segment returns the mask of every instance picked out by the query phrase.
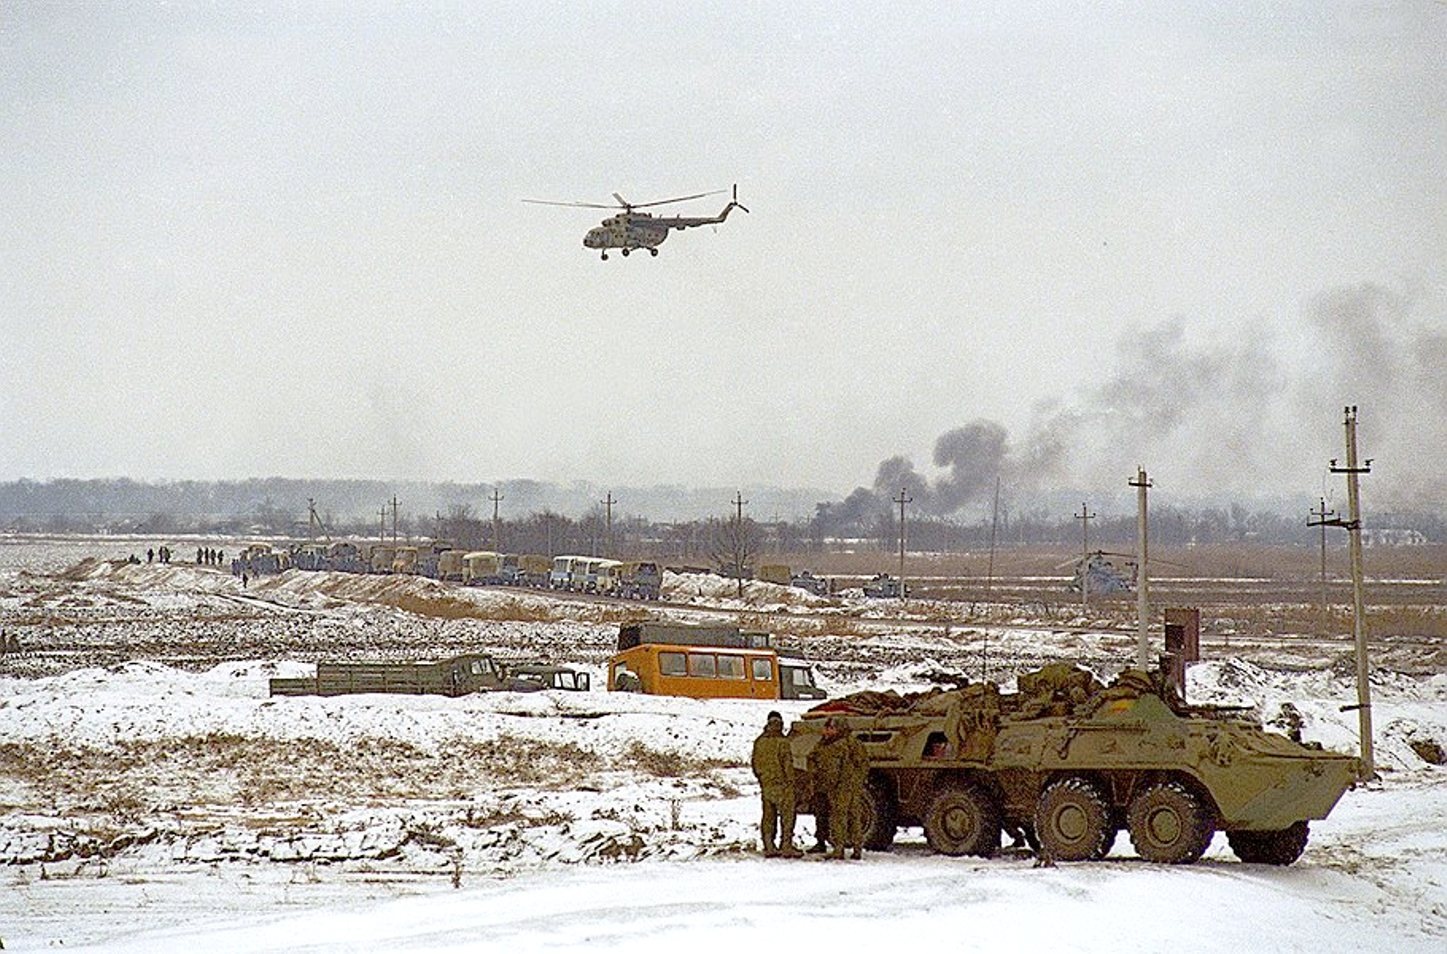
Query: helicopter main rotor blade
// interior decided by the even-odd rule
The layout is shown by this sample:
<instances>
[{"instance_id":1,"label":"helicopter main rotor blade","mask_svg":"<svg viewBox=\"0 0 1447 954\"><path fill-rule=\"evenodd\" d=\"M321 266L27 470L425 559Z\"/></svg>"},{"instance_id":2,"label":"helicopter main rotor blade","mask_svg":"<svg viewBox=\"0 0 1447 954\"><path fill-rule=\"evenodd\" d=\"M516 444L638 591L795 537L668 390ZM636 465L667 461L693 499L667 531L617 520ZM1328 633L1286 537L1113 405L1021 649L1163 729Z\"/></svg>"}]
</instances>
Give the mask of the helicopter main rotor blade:
<instances>
[{"instance_id":1,"label":"helicopter main rotor blade","mask_svg":"<svg viewBox=\"0 0 1447 954\"><path fill-rule=\"evenodd\" d=\"M530 199L522 199L521 201L525 203L567 207L576 207L598 209L610 209L622 207L609 204L605 204L581 202L568 202Z\"/></svg>"},{"instance_id":2,"label":"helicopter main rotor blade","mask_svg":"<svg viewBox=\"0 0 1447 954\"><path fill-rule=\"evenodd\" d=\"M716 195L723 194L728 190L714 190L708 192L656 201L631 205L630 208L643 208L691 200ZM614 198L618 198L616 192Z\"/></svg>"}]
</instances>

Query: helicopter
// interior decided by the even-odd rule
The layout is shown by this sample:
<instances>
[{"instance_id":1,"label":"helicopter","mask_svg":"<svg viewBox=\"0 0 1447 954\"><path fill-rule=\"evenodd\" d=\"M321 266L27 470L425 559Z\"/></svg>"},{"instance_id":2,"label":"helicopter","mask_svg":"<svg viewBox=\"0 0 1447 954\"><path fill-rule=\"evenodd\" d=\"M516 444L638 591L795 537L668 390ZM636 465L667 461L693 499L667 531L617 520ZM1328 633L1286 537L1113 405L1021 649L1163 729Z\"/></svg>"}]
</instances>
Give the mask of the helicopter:
<instances>
[{"instance_id":1,"label":"helicopter","mask_svg":"<svg viewBox=\"0 0 1447 954\"><path fill-rule=\"evenodd\" d=\"M1058 570L1074 566L1074 576L1066 588L1073 592L1081 592L1082 585L1088 585L1090 594L1097 595L1133 592L1138 579L1138 564L1134 554L1112 551L1096 550L1084 557L1077 556L1056 565L1054 569ZM1182 564L1154 558L1150 560L1151 566L1162 565L1182 568ZM1126 558L1123 570L1106 558L1111 556Z\"/></svg>"},{"instance_id":2,"label":"helicopter","mask_svg":"<svg viewBox=\"0 0 1447 954\"><path fill-rule=\"evenodd\" d=\"M1074 592L1080 592L1083 584L1088 585L1090 593L1097 595L1132 592L1137 575L1134 554L1097 550L1085 557L1074 557L1055 566L1056 571L1073 565L1076 573L1066 588ZM1106 556L1130 557L1124 571L1114 565Z\"/></svg>"},{"instance_id":3,"label":"helicopter","mask_svg":"<svg viewBox=\"0 0 1447 954\"><path fill-rule=\"evenodd\" d=\"M722 223L735 207L747 213L749 209L738 203L736 183L730 201L717 216L655 216L651 213L636 210L722 194L724 190L719 190L645 203L630 203L617 193L613 193L614 204L587 203L524 199L525 203L587 208L620 209L619 213L608 217L584 235L583 246L601 250L601 260L608 260L608 250L617 248L625 258L635 249L647 249L653 257L659 254L658 247L667 239L670 229L682 230L699 226Z\"/></svg>"}]
</instances>

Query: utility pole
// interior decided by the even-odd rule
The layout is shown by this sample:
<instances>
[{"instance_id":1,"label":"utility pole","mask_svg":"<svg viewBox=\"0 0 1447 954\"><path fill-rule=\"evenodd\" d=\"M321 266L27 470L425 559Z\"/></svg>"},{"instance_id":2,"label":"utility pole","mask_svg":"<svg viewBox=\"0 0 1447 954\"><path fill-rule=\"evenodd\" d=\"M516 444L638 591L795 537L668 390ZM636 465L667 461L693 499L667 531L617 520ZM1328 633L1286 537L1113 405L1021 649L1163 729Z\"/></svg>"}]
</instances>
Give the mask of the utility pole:
<instances>
[{"instance_id":1,"label":"utility pole","mask_svg":"<svg viewBox=\"0 0 1447 954\"><path fill-rule=\"evenodd\" d=\"M392 542L395 547L398 535L398 508L399 502L394 493L394 495L390 502L392 518Z\"/></svg>"},{"instance_id":2,"label":"utility pole","mask_svg":"<svg viewBox=\"0 0 1447 954\"><path fill-rule=\"evenodd\" d=\"M992 586L995 554L1000 506L1000 479L997 473L994 492L991 530L987 571L987 578L985 596L987 603L990 597Z\"/></svg>"},{"instance_id":3,"label":"utility pole","mask_svg":"<svg viewBox=\"0 0 1447 954\"><path fill-rule=\"evenodd\" d=\"M606 494L604 502L606 517L606 528L605 541L606 551L605 555L612 559L614 550L612 524L612 506L618 502L611 494L611 490Z\"/></svg>"},{"instance_id":4,"label":"utility pole","mask_svg":"<svg viewBox=\"0 0 1447 954\"><path fill-rule=\"evenodd\" d=\"M1356 651L1358 702L1355 707L1358 711L1361 760L1361 780L1375 778L1372 731L1368 657L1366 639L1360 505L1358 475L1370 472L1372 459L1366 460L1364 465L1358 465L1356 433L1357 406L1345 407L1344 421L1347 458L1346 467L1338 467L1336 459L1331 459L1330 472L1347 475L1348 503L1348 519L1338 524L1348 529L1353 589L1354 632Z\"/></svg>"},{"instance_id":5,"label":"utility pole","mask_svg":"<svg viewBox=\"0 0 1447 954\"><path fill-rule=\"evenodd\" d=\"M1086 504L1082 501L1082 509L1080 513L1073 516L1081 521L1082 527L1081 597L1082 612L1088 612L1088 595L1089 573L1088 523L1091 519L1095 519L1098 515L1088 511Z\"/></svg>"},{"instance_id":6,"label":"utility pole","mask_svg":"<svg viewBox=\"0 0 1447 954\"><path fill-rule=\"evenodd\" d=\"M1149 648L1148 633L1149 611L1148 528L1148 489L1153 485L1143 467L1138 466L1137 476L1127 484L1137 488L1138 512L1137 585L1137 668L1146 672L1149 668Z\"/></svg>"},{"instance_id":7,"label":"utility pole","mask_svg":"<svg viewBox=\"0 0 1447 954\"><path fill-rule=\"evenodd\" d=\"M490 499L493 503L494 507L492 522L492 542L495 552L501 553L500 538L499 504L501 500L506 498L500 494L499 489L495 487Z\"/></svg>"},{"instance_id":8,"label":"utility pole","mask_svg":"<svg viewBox=\"0 0 1447 954\"><path fill-rule=\"evenodd\" d=\"M735 530L733 544L738 598L743 599L743 577L742 573L744 553L744 527L742 521L742 513L743 507L747 502L742 499L741 491L737 491L733 502L736 510L735 521Z\"/></svg>"},{"instance_id":9,"label":"utility pole","mask_svg":"<svg viewBox=\"0 0 1447 954\"><path fill-rule=\"evenodd\" d=\"M988 604L992 588L995 553L1000 506L1000 479L997 472L994 491L990 540L985 593L985 600ZM981 680L985 682L988 678L988 660L989 632L988 628L981 628Z\"/></svg>"},{"instance_id":10,"label":"utility pole","mask_svg":"<svg viewBox=\"0 0 1447 954\"><path fill-rule=\"evenodd\" d=\"M1318 510L1310 511L1307 526L1320 526L1320 585L1321 607L1319 626L1321 636L1326 637L1329 633L1329 607L1327 581L1327 550L1326 527L1331 526L1341 526L1341 521L1330 519L1336 516L1335 511L1327 511L1325 497L1321 497Z\"/></svg>"},{"instance_id":11,"label":"utility pole","mask_svg":"<svg viewBox=\"0 0 1447 954\"><path fill-rule=\"evenodd\" d=\"M385 544L386 540L386 522L387 508L384 504L379 511L379 543Z\"/></svg>"},{"instance_id":12,"label":"utility pole","mask_svg":"<svg viewBox=\"0 0 1447 954\"><path fill-rule=\"evenodd\" d=\"M313 498L308 498L309 520L309 537L314 539L319 530L325 539L330 543L330 534L325 522L320 517L317 513L315 506L315 502Z\"/></svg>"},{"instance_id":13,"label":"utility pole","mask_svg":"<svg viewBox=\"0 0 1447 954\"><path fill-rule=\"evenodd\" d=\"M906 540L905 505L913 501L912 497L907 496L905 488L901 487L899 496L890 500L899 505L900 511L900 519L899 528L900 532L899 563L899 597L902 602L905 598L905 579L904 570L905 562Z\"/></svg>"}]
</instances>

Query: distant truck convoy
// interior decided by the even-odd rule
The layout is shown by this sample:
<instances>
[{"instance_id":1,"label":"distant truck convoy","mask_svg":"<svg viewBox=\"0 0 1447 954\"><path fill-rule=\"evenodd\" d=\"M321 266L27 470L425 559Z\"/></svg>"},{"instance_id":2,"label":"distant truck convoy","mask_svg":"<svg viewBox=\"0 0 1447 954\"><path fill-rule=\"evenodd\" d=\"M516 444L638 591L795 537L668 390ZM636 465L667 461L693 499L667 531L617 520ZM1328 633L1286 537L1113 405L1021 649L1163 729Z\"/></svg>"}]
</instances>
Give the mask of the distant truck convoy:
<instances>
[{"instance_id":1,"label":"distant truck convoy","mask_svg":"<svg viewBox=\"0 0 1447 954\"><path fill-rule=\"evenodd\" d=\"M824 699L826 694L816 686L811 667L801 659L779 656L768 634L745 632L730 626L698 626L653 622L621 625L617 652L609 661L608 689L697 698Z\"/></svg>"},{"instance_id":2,"label":"distant truck convoy","mask_svg":"<svg viewBox=\"0 0 1447 954\"><path fill-rule=\"evenodd\" d=\"M536 691L549 688L576 691L588 691L590 681L588 675L568 667L532 664L505 667L488 655L464 654L446 660L423 662L319 662L314 677L271 678L269 687L270 695L314 695L331 696L358 693L436 694L457 696L486 691Z\"/></svg>"}]
</instances>

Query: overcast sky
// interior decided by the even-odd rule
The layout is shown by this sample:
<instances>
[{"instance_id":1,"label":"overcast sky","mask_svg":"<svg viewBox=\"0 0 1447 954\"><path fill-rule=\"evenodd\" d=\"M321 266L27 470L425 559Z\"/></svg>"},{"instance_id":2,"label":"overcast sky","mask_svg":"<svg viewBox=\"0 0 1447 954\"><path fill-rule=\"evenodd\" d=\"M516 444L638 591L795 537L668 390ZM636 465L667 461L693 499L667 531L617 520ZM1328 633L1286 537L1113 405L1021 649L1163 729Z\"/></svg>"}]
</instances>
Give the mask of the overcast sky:
<instances>
[{"instance_id":1,"label":"overcast sky","mask_svg":"<svg viewBox=\"0 0 1447 954\"><path fill-rule=\"evenodd\" d=\"M1318 492L1327 457L1341 456L1341 405L1361 404L1363 455L1378 458L1379 489L1447 507L1447 4L1431 0L1367 3L649 4L645 3L245 3L13 3L0 8L0 477L218 478L266 475L703 484L870 485L882 460L900 454L929 476L937 437L977 421L999 423L1016 470L1059 485L1118 488L1140 462L1166 487ZM604 212L525 205L521 198L645 201L734 184L752 214L670 237L658 256L600 259L580 241ZM688 214L717 213L722 197L686 204Z\"/></svg>"}]
</instances>

